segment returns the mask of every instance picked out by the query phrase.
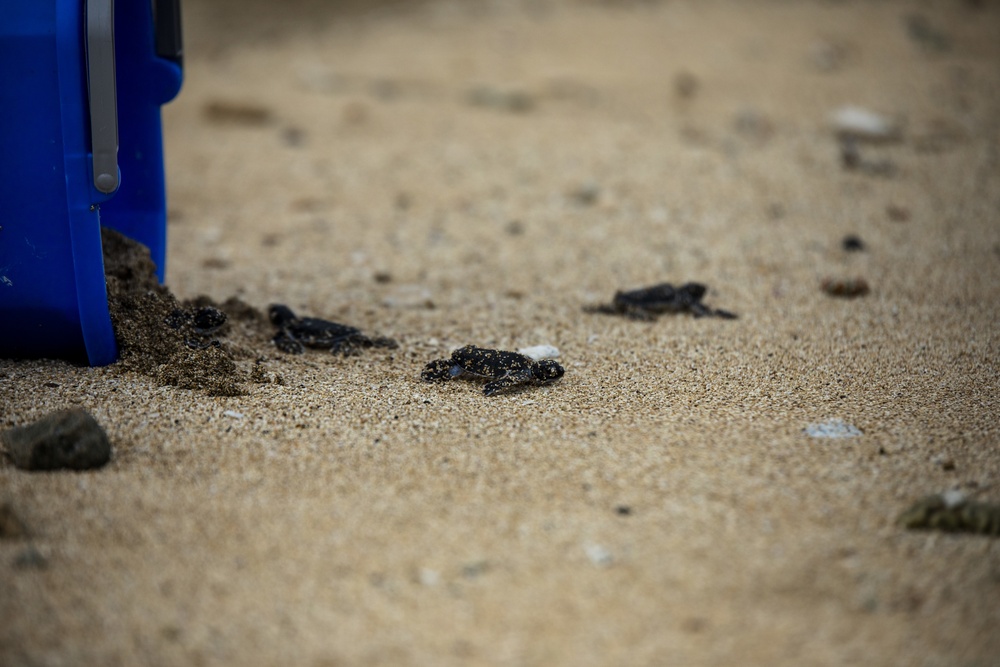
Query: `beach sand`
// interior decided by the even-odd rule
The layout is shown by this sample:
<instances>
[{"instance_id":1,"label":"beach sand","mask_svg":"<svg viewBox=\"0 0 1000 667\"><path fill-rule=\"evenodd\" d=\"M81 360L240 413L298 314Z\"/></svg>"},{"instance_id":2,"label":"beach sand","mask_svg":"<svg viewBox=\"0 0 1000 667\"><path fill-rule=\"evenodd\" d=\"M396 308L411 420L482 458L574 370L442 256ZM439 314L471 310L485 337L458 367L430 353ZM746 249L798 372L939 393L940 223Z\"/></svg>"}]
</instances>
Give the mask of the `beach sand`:
<instances>
[{"instance_id":1,"label":"beach sand","mask_svg":"<svg viewBox=\"0 0 1000 667\"><path fill-rule=\"evenodd\" d=\"M106 428L114 450L110 464L92 472L25 472L0 457L0 657L3 665L995 665L1000 664L1000 541L986 536L903 530L895 519L926 494L958 489L982 502L1000 503L1000 39L1000 5L993 2L605 1L344 3L186 0L185 88L164 110L169 209L167 285L178 299L240 300L257 310L219 338L245 381L237 397L162 383L171 373L0 359L0 428L27 424L58 408L84 407ZM487 398L476 382L424 383L422 366L467 344L513 350L544 343L559 348L563 380ZM317 349L297 357L276 350L263 312L275 302L400 342L345 357ZM680 313L643 321L583 312L623 289L692 281L708 284L707 304L739 314L735 321ZM850 104L882 114L896 135L842 147L831 127L831 113ZM861 278L871 290L857 299L829 296L820 283ZM808 430L824 423L853 437L813 437ZM862 251L841 246L850 233L861 237Z\"/></svg>"}]
</instances>

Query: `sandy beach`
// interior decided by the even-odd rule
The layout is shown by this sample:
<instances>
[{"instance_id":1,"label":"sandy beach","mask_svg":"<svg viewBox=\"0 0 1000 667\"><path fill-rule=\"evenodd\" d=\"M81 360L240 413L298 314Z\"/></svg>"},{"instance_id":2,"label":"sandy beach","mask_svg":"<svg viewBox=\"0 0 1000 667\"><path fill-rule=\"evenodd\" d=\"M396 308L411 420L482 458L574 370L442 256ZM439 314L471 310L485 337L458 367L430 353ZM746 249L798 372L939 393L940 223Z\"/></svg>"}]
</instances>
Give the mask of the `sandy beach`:
<instances>
[{"instance_id":1,"label":"sandy beach","mask_svg":"<svg viewBox=\"0 0 1000 667\"><path fill-rule=\"evenodd\" d=\"M87 368L56 360L0 360L0 429L28 424L59 408L83 407L106 429L114 451L109 465L90 472L28 472L0 459L0 642L2 665L510 665L898 665L986 667L1000 665L1000 540L987 535L904 529L898 515L923 496L950 491L1000 506L1000 4L995 2L590 0L368 2L185 0L185 87L163 111L170 224L165 286L183 304L204 296L231 316L216 349L233 359L237 395L179 382L170 362ZM505 350L554 345L564 377L487 397L477 381L423 382L423 366L469 344ZM398 342L345 356L321 349L288 355L274 346L266 309L276 303ZM584 311L625 291L666 282L706 284L705 305L737 314L734 320L679 312L641 319ZM835 113L859 109L883 125L865 129ZM857 285L869 288L854 298L825 292Z\"/></svg>"}]
</instances>

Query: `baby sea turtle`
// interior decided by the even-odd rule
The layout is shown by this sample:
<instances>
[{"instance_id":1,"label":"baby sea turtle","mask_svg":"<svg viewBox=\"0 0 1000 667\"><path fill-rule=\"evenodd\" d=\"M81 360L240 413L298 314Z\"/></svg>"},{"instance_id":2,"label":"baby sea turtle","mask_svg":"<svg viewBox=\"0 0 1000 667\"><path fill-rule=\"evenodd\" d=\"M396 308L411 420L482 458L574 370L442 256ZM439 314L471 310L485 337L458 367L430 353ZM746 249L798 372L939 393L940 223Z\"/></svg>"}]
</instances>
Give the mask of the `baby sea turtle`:
<instances>
[{"instance_id":1,"label":"baby sea turtle","mask_svg":"<svg viewBox=\"0 0 1000 667\"><path fill-rule=\"evenodd\" d=\"M184 338L185 344L192 349L205 349L210 346L218 347L220 343L211 337L220 331L227 322L227 316L223 311L211 306L196 307L192 306L173 309L163 321L169 328L180 331Z\"/></svg>"},{"instance_id":2,"label":"baby sea turtle","mask_svg":"<svg viewBox=\"0 0 1000 667\"><path fill-rule=\"evenodd\" d=\"M424 381L441 381L454 379L464 376L478 377L492 380L485 385L483 392L485 396L491 396L507 389L529 383L548 384L561 378L565 371L561 365L552 360L536 361L525 355L515 352L480 348L473 345L469 345L454 351L450 358L434 360L427 364L420 375Z\"/></svg>"},{"instance_id":3,"label":"baby sea turtle","mask_svg":"<svg viewBox=\"0 0 1000 667\"><path fill-rule=\"evenodd\" d=\"M616 314L639 320L654 320L662 313L672 313L689 312L695 317L712 316L728 319L736 319L736 315L728 311L710 308L701 302L708 289L701 283L686 283L677 288L668 283L662 283L654 286L627 291L617 291L611 304L583 307L586 313Z\"/></svg>"},{"instance_id":4,"label":"baby sea turtle","mask_svg":"<svg viewBox=\"0 0 1000 667\"><path fill-rule=\"evenodd\" d=\"M298 318L291 309L282 304L272 304L268 310L269 319L279 330L272 340L279 350L292 354L302 354L306 347L317 349L328 349L335 354L339 352L346 356L357 353L359 347L375 347L394 348L398 346L395 340L381 337L373 338L366 336L357 328L317 318Z\"/></svg>"}]
</instances>

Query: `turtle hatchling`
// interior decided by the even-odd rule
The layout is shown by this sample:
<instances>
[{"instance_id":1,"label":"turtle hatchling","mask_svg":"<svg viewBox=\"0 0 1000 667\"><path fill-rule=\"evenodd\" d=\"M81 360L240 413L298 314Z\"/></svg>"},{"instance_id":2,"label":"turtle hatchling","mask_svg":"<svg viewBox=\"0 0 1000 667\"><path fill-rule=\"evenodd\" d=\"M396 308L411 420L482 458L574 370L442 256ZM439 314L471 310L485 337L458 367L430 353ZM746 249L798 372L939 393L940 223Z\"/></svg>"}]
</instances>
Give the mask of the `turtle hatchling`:
<instances>
[{"instance_id":1,"label":"turtle hatchling","mask_svg":"<svg viewBox=\"0 0 1000 667\"><path fill-rule=\"evenodd\" d=\"M191 306L173 309L163 321L171 329L179 331L184 338L185 344L192 349L205 349L211 346L219 347L219 341L212 338L214 334L219 333L227 323L227 317L224 312L212 306L195 307Z\"/></svg>"},{"instance_id":2,"label":"turtle hatchling","mask_svg":"<svg viewBox=\"0 0 1000 667\"><path fill-rule=\"evenodd\" d=\"M525 384L548 384L558 380L565 374L565 369L553 360L536 361L521 353L481 348L469 345L454 351L450 358L434 360L427 364L420 375L424 381L443 381L463 377L484 378L488 380L483 391L484 396L491 396L506 390Z\"/></svg>"},{"instance_id":3,"label":"turtle hatchling","mask_svg":"<svg viewBox=\"0 0 1000 667\"><path fill-rule=\"evenodd\" d=\"M627 291L617 291L611 303L584 307L584 312L622 315L631 319L644 320L655 320L660 314L689 312L695 317L713 316L728 319L736 319L736 315L728 311L710 308L701 302L707 291L706 285L691 282L675 287L667 282L648 287Z\"/></svg>"},{"instance_id":4,"label":"turtle hatchling","mask_svg":"<svg viewBox=\"0 0 1000 667\"><path fill-rule=\"evenodd\" d=\"M370 338L354 327L317 318L299 318L288 306L281 304L272 304L268 310L269 320L279 329L272 340L278 349L288 354L302 354L306 348L321 349L328 349L334 354L340 353L346 356L358 353L358 348L371 347L396 348L398 343L390 338L379 337Z\"/></svg>"}]
</instances>

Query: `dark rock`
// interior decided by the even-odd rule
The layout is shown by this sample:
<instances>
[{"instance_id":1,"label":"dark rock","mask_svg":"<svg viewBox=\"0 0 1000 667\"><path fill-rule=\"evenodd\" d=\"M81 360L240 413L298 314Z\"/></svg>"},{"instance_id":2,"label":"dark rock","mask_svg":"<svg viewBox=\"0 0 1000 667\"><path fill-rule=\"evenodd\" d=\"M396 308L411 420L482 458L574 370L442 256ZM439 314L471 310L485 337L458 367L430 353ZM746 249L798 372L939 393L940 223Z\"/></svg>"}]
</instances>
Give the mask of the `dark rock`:
<instances>
[{"instance_id":1,"label":"dark rock","mask_svg":"<svg viewBox=\"0 0 1000 667\"><path fill-rule=\"evenodd\" d=\"M821 289L829 295L838 297L849 298L853 298L863 296L870 292L870 288L867 282L862 278L850 278L844 279L827 277L821 283Z\"/></svg>"},{"instance_id":2,"label":"dark rock","mask_svg":"<svg viewBox=\"0 0 1000 667\"><path fill-rule=\"evenodd\" d=\"M211 101L204 106L202 111L206 120L212 123L248 126L264 126L273 120L273 113L269 108L252 103L221 99Z\"/></svg>"},{"instance_id":3,"label":"dark rock","mask_svg":"<svg viewBox=\"0 0 1000 667\"><path fill-rule=\"evenodd\" d=\"M855 251L863 251L865 248L864 244L860 237L856 235L848 235L843 238L842 243L842 248L846 251L852 252Z\"/></svg>"},{"instance_id":4,"label":"dark rock","mask_svg":"<svg viewBox=\"0 0 1000 667\"><path fill-rule=\"evenodd\" d=\"M2 435L2 440L16 467L27 470L51 470L65 468L81 470L99 467L110 461L111 447L106 433L91 415L82 409L76 408L51 413L35 423L7 430Z\"/></svg>"}]
</instances>

